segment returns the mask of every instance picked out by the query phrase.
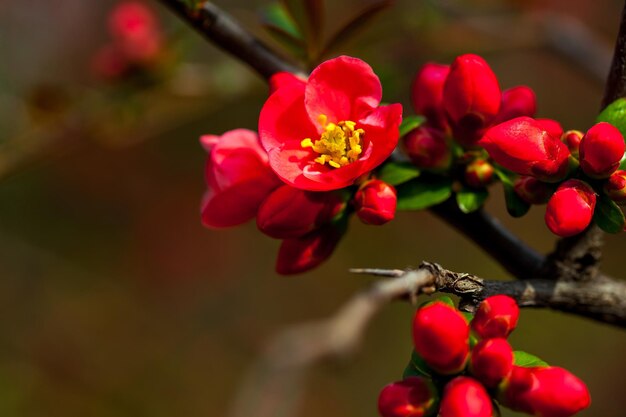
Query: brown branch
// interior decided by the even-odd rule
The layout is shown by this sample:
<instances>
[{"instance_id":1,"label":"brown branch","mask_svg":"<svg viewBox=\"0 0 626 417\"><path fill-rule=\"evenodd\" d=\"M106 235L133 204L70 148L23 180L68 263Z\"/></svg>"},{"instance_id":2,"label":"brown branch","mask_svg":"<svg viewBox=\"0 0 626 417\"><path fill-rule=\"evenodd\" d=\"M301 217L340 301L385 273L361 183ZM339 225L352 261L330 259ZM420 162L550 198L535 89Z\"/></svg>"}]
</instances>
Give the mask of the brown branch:
<instances>
[{"instance_id":1,"label":"brown branch","mask_svg":"<svg viewBox=\"0 0 626 417\"><path fill-rule=\"evenodd\" d=\"M610 70L606 81L604 97L601 104L601 110L617 99L626 96L626 2L621 15L620 25L614 51Z\"/></svg>"},{"instance_id":2,"label":"brown branch","mask_svg":"<svg viewBox=\"0 0 626 417\"><path fill-rule=\"evenodd\" d=\"M353 269L353 273L363 273L387 277L395 277L375 282L370 288L356 294L334 315L327 319L295 326L281 333L273 339L258 362L251 368L233 405L231 417L262 417L293 416L297 407L307 369L312 365L323 360L346 358L358 348L370 321L383 307L394 300L401 299L415 301L418 294L438 291L447 292L460 296L463 309L470 310L486 297L497 294L506 294L515 298L522 307L548 307L580 315L622 327L626 327L626 283L606 277L590 283L538 279L511 281L495 281L485 280L474 275L449 271L436 264L424 262L415 270Z\"/></svg>"},{"instance_id":3,"label":"brown branch","mask_svg":"<svg viewBox=\"0 0 626 417\"><path fill-rule=\"evenodd\" d=\"M252 67L258 73L266 79L278 72L289 72L301 74L301 70L281 57L244 28L234 19L224 11L211 2L205 1L197 1L197 6L193 9L189 4L195 2L186 0L162 0L160 1L215 45Z\"/></svg>"}]
</instances>

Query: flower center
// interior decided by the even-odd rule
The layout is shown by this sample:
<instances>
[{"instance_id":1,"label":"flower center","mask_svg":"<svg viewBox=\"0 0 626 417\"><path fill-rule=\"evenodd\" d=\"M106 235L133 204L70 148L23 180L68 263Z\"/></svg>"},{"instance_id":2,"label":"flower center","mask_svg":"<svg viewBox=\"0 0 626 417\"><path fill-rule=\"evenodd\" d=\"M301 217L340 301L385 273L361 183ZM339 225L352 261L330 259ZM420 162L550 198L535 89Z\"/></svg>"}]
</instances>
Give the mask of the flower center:
<instances>
[{"instance_id":1,"label":"flower center","mask_svg":"<svg viewBox=\"0 0 626 417\"><path fill-rule=\"evenodd\" d=\"M323 165L327 163L334 168L339 168L357 160L359 156L362 152L362 148L360 144L362 137L365 133L363 129L355 129L356 122L350 121L341 121L337 123L327 123L327 116L323 114L318 117L318 120L324 129L320 139L314 142L309 138L302 140L300 145L304 148L309 148L321 155L313 160Z\"/></svg>"}]
</instances>

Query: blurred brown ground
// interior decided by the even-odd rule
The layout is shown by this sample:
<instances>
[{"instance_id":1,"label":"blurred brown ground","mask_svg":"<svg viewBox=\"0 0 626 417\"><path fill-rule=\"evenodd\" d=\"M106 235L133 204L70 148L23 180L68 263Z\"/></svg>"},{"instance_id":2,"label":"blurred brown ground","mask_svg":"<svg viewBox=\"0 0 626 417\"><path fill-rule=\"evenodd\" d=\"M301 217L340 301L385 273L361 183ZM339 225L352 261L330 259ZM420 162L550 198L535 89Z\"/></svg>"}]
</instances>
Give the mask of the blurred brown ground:
<instances>
[{"instance_id":1,"label":"blurred brown ground","mask_svg":"<svg viewBox=\"0 0 626 417\"><path fill-rule=\"evenodd\" d=\"M506 278L506 274L485 254L427 213L403 213L387 227L369 227L355 222L333 257L318 270L296 277L279 277L272 271L278 243L260 234L252 223L232 230L208 231L200 225L198 210L203 190L204 153L196 140L201 133L218 133L237 127L254 128L266 91L264 83L237 62L208 45L154 2L170 31L185 42L185 60L206 64L213 77L224 77L226 86L201 98L185 99L162 93L150 101L168 111L192 108L177 122L146 133L141 124L113 144L80 136L78 143L27 164L0 183L0 416L115 416L224 416L246 368L269 338L284 326L329 315L369 279L347 274L348 267L406 267L423 260L436 261L453 270L466 271L490 278ZM604 84L549 49L513 44L504 36L489 36L468 27L463 19L451 19L424 1L402 0L342 51L366 59L383 79L386 101L402 101L408 114L408 86L415 71L426 60L448 62L459 52L483 53L505 87L528 84L538 93L540 116L557 118L568 128L586 129L594 122ZM62 85L74 95L95 91L85 69L91 53L104 40L104 17L112 2L5 0L0 3L0 145L29 123L21 100L40 82ZM582 417L623 417L626 413L626 332L552 311L525 311L512 341L515 347L535 353L552 364L567 367L588 383L594 401ZM410 352L411 307L400 303L389 306L372 324L361 353L344 365L316 367L310 380L301 417L374 416L379 388L400 376ZM611 49L617 28L622 1L536 0L514 2L521 12L555 11L580 19ZM554 240L543 224L541 207L519 221L505 216L499 192L494 192L487 209L538 249L549 251ZM611 274L622 277L626 235L607 237L604 269ZM252 22L262 0L217 2L246 22ZM465 1L469 11L478 12L513 4L505 1ZM360 1L341 1L335 16L359 7ZM148 137L134 144L135 135Z\"/></svg>"}]
</instances>

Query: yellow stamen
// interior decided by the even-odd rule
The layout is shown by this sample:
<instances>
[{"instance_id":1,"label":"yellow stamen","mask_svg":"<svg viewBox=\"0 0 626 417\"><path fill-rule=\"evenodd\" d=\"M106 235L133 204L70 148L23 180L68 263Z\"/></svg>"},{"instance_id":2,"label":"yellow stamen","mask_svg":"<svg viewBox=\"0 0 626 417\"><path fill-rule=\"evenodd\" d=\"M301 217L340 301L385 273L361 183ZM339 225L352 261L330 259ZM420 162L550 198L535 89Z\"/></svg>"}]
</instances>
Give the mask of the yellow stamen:
<instances>
[{"instance_id":1,"label":"yellow stamen","mask_svg":"<svg viewBox=\"0 0 626 417\"><path fill-rule=\"evenodd\" d=\"M334 168L339 168L357 160L362 152L361 141L362 137L365 133L363 129L355 129L356 123L350 120L333 123L328 123L328 119L326 115L322 114L317 118L324 130L319 140L314 141L310 138L306 138L301 141L302 148L309 148L321 155L313 160L322 165L327 164Z\"/></svg>"}]
</instances>

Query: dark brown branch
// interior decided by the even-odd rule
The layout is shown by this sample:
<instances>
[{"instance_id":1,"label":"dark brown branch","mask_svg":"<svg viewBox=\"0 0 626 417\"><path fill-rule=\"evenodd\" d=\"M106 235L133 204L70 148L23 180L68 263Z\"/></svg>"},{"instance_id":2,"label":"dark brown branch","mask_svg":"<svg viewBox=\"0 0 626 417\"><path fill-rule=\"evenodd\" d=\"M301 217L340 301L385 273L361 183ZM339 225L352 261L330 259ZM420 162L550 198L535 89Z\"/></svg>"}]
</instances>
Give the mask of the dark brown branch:
<instances>
[{"instance_id":1,"label":"dark brown branch","mask_svg":"<svg viewBox=\"0 0 626 417\"><path fill-rule=\"evenodd\" d=\"M266 79L278 72L302 73L300 69L285 60L245 29L225 12L212 3L198 1L197 8L189 8L189 1L181 0L160 0L170 9L214 44L225 51L251 66L257 72Z\"/></svg>"},{"instance_id":2,"label":"dark brown branch","mask_svg":"<svg viewBox=\"0 0 626 417\"><path fill-rule=\"evenodd\" d=\"M462 233L504 267L510 273L517 278L521 279L531 276L536 276L544 262L544 257L500 224L497 219L482 210L469 214L465 214L460 211L454 201L451 199L441 204L433 207L429 210Z\"/></svg>"},{"instance_id":3,"label":"dark brown branch","mask_svg":"<svg viewBox=\"0 0 626 417\"><path fill-rule=\"evenodd\" d=\"M601 110L617 99L626 96L626 2L622 11L620 25L614 51L612 63L606 83L604 95L601 105Z\"/></svg>"}]
</instances>

